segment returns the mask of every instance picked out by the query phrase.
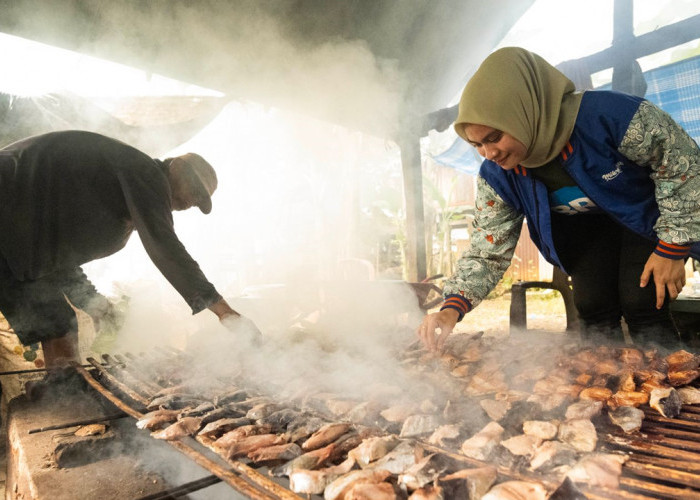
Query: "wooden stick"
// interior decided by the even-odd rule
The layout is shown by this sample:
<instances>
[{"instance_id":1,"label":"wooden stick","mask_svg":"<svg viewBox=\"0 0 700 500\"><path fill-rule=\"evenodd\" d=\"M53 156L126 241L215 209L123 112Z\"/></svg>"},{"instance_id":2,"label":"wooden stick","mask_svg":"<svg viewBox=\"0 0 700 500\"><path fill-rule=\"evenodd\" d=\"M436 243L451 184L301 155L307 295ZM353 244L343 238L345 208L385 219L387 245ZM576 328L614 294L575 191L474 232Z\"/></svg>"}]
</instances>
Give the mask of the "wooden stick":
<instances>
[{"instance_id":1,"label":"wooden stick","mask_svg":"<svg viewBox=\"0 0 700 500\"><path fill-rule=\"evenodd\" d=\"M55 430L98 423L105 421L109 421L123 418L129 416L124 412L118 414L109 416L96 417L91 419L88 419L61 424L52 425L34 429L29 430L27 434L32 434L51 430Z\"/></svg>"}]
</instances>

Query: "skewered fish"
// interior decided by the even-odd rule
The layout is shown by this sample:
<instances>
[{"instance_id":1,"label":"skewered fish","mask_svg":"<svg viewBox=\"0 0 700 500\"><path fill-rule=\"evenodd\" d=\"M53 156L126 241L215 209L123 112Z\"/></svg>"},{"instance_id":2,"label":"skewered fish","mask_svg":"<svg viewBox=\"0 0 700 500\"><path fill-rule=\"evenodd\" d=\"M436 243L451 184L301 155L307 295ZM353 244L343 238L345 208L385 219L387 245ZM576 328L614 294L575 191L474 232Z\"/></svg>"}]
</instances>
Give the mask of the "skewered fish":
<instances>
[{"instance_id":1,"label":"skewered fish","mask_svg":"<svg viewBox=\"0 0 700 500\"><path fill-rule=\"evenodd\" d=\"M154 432L150 435L155 439L174 440L186 436L194 435L199 429L202 421L201 417L186 417L170 425L164 429L159 431Z\"/></svg>"},{"instance_id":2,"label":"skewered fish","mask_svg":"<svg viewBox=\"0 0 700 500\"><path fill-rule=\"evenodd\" d=\"M296 493L317 494L323 493L327 485L342 475L350 472L355 463L352 458L348 458L339 465L317 470L300 469L292 471L289 475L290 489Z\"/></svg>"},{"instance_id":3,"label":"skewered fish","mask_svg":"<svg viewBox=\"0 0 700 500\"><path fill-rule=\"evenodd\" d=\"M347 432L352 428L352 425L348 423L329 423L324 425L311 435L301 446L304 451L309 451L320 448L329 444Z\"/></svg>"},{"instance_id":4,"label":"skewered fish","mask_svg":"<svg viewBox=\"0 0 700 500\"><path fill-rule=\"evenodd\" d=\"M367 438L357 447L349 452L348 456L354 459L360 467L364 467L373 462L383 457L397 446L400 442L397 436L393 435Z\"/></svg>"},{"instance_id":5,"label":"skewered fish","mask_svg":"<svg viewBox=\"0 0 700 500\"><path fill-rule=\"evenodd\" d=\"M286 461L292 460L302 454L301 448L295 443L285 443L259 448L252 451L247 454L248 458L256 463L285 460Z\"/></svg>"},{"instance_id":6,"label":"skewered fish","mask_svg":"<svg viewBox=\"0 0 700 500\"><path fill-rule=\"evenodd\" d=\"M352 487L358 484L375 483L381 483L392 474L385 470L358 470L349 472L336 479L327 486L324 491L324 500L341 500L346 498L346 494L350 491Z\"/></svg>"},{"instance_id":7,"label":"skewered fish","mask_svg":"<svg viewBox=\"0 0 700 500\"><path fill-rule=\"evenodd\" d=\"M158 409L150 412L142 416L136 423L137 428L142 429L147 429L152 431L160 429L160 428L177 420L177 417L181 410L176 410Z\"/></svg>"}]
</instances>

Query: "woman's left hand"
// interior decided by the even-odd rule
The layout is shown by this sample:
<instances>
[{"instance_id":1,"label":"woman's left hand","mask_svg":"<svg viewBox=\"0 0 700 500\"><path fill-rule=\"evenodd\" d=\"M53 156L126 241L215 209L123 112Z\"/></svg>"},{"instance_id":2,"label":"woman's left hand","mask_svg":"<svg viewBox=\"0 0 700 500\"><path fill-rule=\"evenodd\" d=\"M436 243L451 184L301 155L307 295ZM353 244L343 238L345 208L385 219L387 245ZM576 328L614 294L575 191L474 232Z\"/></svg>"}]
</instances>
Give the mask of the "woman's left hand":
<instances>
[{"instance_id":1,"label":"woman's left hand","mask_svg":"<svg viewBox=\"0 0 700 500\"><path fill-rule=\"evenodd\" d=\"M659 310L663 305L665 298L667 288L670 300L676 299L684 286L686 281L685 272L685 261L668 259L652 253L646 263L640 279L640 287L646 287L652 275L656 288L656 306Z\"/></svg>"}]
</instances>

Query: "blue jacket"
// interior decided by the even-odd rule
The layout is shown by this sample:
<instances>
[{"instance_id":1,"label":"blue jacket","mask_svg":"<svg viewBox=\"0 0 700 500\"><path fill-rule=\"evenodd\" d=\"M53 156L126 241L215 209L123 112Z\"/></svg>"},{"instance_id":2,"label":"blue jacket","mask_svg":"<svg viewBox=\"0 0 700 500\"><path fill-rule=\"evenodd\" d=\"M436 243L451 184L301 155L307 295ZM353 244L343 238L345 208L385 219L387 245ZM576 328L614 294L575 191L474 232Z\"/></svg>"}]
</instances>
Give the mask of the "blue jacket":
<instances>
[{"instance_id":1,"label":"blue jacket","mask_svg":"<svg viewBox=\"0 0 700 500\"><path fill-rule=\"evenodd\" d=\"M560 158L566 171L579 187L595 204L620 223L631 230L653 241L659 241L654 225L660 214L655 197L655 185L650 176L651 168L634 163L619 151L619 147L628 130L631 121L643 99L638 97L611 91L589 91L584 94L571 137ZM554 247L551 230L551 217L547 190L543 183L528 175L528 169L518 167L509 171L504 170L494 163L487 160L482 165L480 174L505 201L527 217L530 236L542 254L550 263L562 267ZM700 258L700 243L694 243L690 250L691 257Z\"/></svg>"}]
</instances>

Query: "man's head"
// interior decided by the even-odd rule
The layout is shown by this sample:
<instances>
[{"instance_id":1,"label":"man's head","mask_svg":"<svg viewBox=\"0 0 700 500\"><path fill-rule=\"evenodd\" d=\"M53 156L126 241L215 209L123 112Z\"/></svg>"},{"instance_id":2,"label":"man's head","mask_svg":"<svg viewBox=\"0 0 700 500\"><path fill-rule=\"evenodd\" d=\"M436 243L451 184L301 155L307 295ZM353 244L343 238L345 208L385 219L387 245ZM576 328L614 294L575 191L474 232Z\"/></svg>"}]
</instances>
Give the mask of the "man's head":
<instances>
[{"instance_id":1,"label":"man's head","mask_svg":"<svg viewBox=\"0 0 700 500\"><path fill-rule=\"evenodd\" d=\"M212 208L211 196L217 188L217 176L212 166L200 156L194 153L189 153L164 160L169 166L168 178L171 186L174 210L185 210L196 205L203 213L208 214Z\"/></svg>"}]
</instances>

